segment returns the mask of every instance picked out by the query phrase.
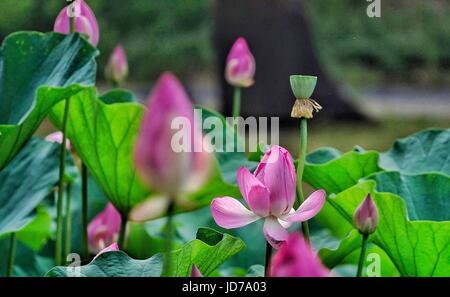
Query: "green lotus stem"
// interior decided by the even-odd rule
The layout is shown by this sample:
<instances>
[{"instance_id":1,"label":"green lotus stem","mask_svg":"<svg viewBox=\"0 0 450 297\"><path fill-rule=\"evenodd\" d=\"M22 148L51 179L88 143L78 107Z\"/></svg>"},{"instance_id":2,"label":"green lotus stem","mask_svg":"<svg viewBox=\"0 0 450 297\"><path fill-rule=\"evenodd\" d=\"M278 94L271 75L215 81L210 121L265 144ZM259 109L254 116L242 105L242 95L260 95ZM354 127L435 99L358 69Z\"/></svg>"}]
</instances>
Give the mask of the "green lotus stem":
<instances>
[{"instance_id":1,"label":"green lotus stem","mask_svg":"<svg viewBox=\"0 0 450 297\"><path fill-rule=\"evenodd\" d=\"M71 228L72 230L71 221L72 217L71 216L71 194L72 186L71 182L68 182L66 186L66 209L65 214L66 212L65 223L65 252L66 258L71 252Z\"/></svg>"},{"instance_id":2,"label":"green lotus stem","mask_svg":"<svg viewBox=\"0 0 450 297\"><path fill-rule=\"evenodd\" d=\"M363 233L361 250L359 259L357 272L356 277L360 277L362 276L362 272L364 265L366 252L367 246L367 240L369 235L368 234L364 234Z\"/></svg>"},{"instance_id":3,"label":"green lotus stem","mask_svg":"<svg viewBox=\"0 0 450 297\"><path fill-rule=\"evenodd\" d=\"M173 244L173 218L175 207L175 199L171 198L170 201L167 211L167 220L165 228L166 233L165 252L165 257L163 271L163 275L168 277L171 270L171 252Z\"/></svg>"},{"instance_id":4,"label":"green lotus stem","mask_svg":"<svg viewBox=\"0 0 450 297\"><path fill-rule=\"evenodd\" d=\"M6 277L7 277L11 276L13 271L15 254L16 246L16 233L11 233L10 238L9 250L8 255L8 260L6 270Z\"/></svg>"},{"instance_id":5,"label":"green lotus stem","mask_svg":"<svg viewBox=\"0 0 450 297\"><path fill-rule=\"evenodd\" d=\"M63 221L63 197L64 187L65 167L67 150L66 145L67 136L66 138L66 132L68 117L70 102L70 98L67 98L65 102L65 106L63 118L62 129L63 138L62 139L60 155L59 174L58 192L57 201L57 219L56 234L55 257L55 261L56 265L62 265L62 239L63 231L62 233Z\"/></svg>"},{"instance_id":6,"label":"green lotus stem","mask_svg":"<svg viewBox=\"0 0 450 297\"><path fill-rule=\"evenodd\" d=\"M300 148L298 161L297 168L297 192L300 204L304 202L304 196L302 186L304 168L307 148L307 118L300 118ZM308 222L304 221L301 225L303 235L306 241L309 241L309 229Z\"/></svg>"},{"instance_id":7,"label":"green lotus stem","mask_svg":"<svg viewBox=\"0 0 450 297\"><path fill-rule=\"evenodd\" d=\"M69 27L70 33L76 32L75 31L75 21L73 16L71 16L70 19ZM71 0L72 3L69 5L73 5L73 0L72 2Z\"/></svg>"},{"instance_id":8,"label":"green lotus stem","mask_svg":"<svg viewBox=\"0 0 450 297\"><path fill-rule=\"evenodd\" d=\"M82 250L82 255L83 259L87 259L89 257L88 240L88 233L87 229L88 223L88 201L87 203L88 197L88 176L86 164L82 163L81 166L82 188L81 195L82 193L82 209L81 216Z\"/></svg>"},{"instance_id":9,"label":"green lotus stem","mask_svg":"<svg viewBox=\"0 0 450 297\"><path fill-rule=\"evenodd\" d=\"M241 88L239 87L235 87L234 91L233 102L232 116L235 118L240 116L241 100Z\"/></svg>"},{"instance_id":10,"label":"green lotus stem","mask_svg":"<svg viewBox=\"0 0 450 297\"><path fill-rule=\"evenodd\" d=\"M121 226L119 236L119 242L118 240L119 248L124 251L125 251L126 239L126 232L127 220L127 216L121 214Z\"/></svg>"},{"instance_id":11,"label":"green lotus stem","mask_svg":"<svg viewBox=\"0 0 450 297\"><path fill-rule=\"evenodd\" d=\"M270 277L270 269L271 261L272 251L272 247L267 241L266 246L265 264L265 277Z\"/></svg>"}]
</instances>

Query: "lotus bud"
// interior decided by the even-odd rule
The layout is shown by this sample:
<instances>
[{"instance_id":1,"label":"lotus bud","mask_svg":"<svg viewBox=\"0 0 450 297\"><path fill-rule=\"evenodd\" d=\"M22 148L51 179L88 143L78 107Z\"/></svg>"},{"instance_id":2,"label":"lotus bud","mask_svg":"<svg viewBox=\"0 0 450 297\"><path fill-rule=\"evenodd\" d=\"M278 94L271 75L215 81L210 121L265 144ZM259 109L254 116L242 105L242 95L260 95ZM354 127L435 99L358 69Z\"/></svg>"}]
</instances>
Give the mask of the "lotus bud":
<instances>
[{"instance_id":1,"label":"lotus bud","mask_svg":"<svg viewBox=\"0 0 450 297\"><path fill-rule=\"evenodd\" d=\"M118 240L120 230L121 226L121 215L114 207L111 203L108 203L104 210L97 215L88 225L88 236L89 248L92 253L97 253Z\"/></svg>"},{"instance_id":2,"label":"lotus bud","mask_svg":"<svg viewBox=\"0 0 450 297\"><path fill-rule=\"evenodd\" d=\"M203 277L202 273L199 270L195 264L192 265L191 273L191 277Z\"/></svg>"},{"instance_id":3,"label":"lotus bud","mask_svg":"<svg viewBox=\"0 0 450 297\"><path fill-rule=\"evenodd\" d=\"M93 46L97 46L99 41L99 34L100 36L99 27L95 15L91 9L84 0L76 0L72 3L61 10L57 17L55 21L54 28L54 32L66 34L70 34L70 18L74 17L74 31L83 34L87 36L89 41Z\"/></svg>"},{"instance_id":4,"label":"lotus bud","mask_svg":"<svg viewBox=\"0 0 450 297\"><path fill-rule=\"evenodd\" d=\"M129 71L128 63L126 54L124 48L120 44L115 47L109 59L105 69L105 77L112 83L117 85L121 85L125 80L128 75Z\"/></svg>"},{"instance_id":5,"label":"lotus bud","mask_svg":"<svg viewBox=\"0 0 450 297\"><path fill-rule=\"evenodd\" d=\"M358 229L360 233L368 235L375 232L378 222L378 213L377 208L370 194L369 193L366 197L358 207L355 212L353 217L354 225Z\"/></svg>"},{"instance_id":6,"label":"lotus bud","mask_svg":"<svg viewBox=\"0 0 450 297\"><path fill-rule=\"evenodd\" d=\"M308 119L313 117L313 111L317 112L323 108L314 100L310 98L315 88L317 81L317 77L313 76L297 75L291 75L290 80L291 88L293 92L296 99L294 106L291 113L291 117L296 118L301 118L303 117Z\"/></svg>"},{"instance_id":7,"label":"lotus bud","mask_svg":"<svg viewBox=\"0 0 450 297\"><path fill-rule=\"evenodd\" d=\"M247 44L246 40L242 36L236 40L231 49L228 55L226 62L225 77L228 83L236 87L249 87L254 84L255 66L255 61L253 56Z\"/></svg>"}]
</instances>

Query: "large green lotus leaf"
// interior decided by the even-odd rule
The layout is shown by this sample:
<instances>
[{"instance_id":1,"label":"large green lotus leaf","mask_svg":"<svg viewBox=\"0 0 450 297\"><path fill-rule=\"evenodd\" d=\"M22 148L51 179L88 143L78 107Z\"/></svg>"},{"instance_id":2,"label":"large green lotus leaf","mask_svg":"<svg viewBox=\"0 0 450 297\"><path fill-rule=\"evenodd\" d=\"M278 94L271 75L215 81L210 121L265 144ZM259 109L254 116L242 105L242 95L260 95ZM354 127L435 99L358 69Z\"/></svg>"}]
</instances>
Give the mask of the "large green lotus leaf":
<instances>
[{"instance_id":1,"label":"large green lotus leaf","mask_svg":"<svg viewBox=\"0 0 450 297\"><path fill-rule=\"evenodd\" d=\"M375 180L377 184L376 189L380 192L387 192L394 193L400 196L405 200L409 219L414 220L450 221L450 176L437 173L433 173L413 175L404 175L398 172L379 172L368 178Z\"/></svg>"},{"instance_id":2,"label":"large green lotus leaf","mask_svg":"<svg viewBox=\"0 0 450 297\"><path fill-rule=\"evenodd\" d=\"M398 171L404 174L417 174L431 172L436 172L450 175L450 129L443 130L437 129L429 129L417 133L402 139L395 141L391 149L380 155L380 167L388 171Z\"/></svg>"},{"instance_id":3,"label":"large green lotus leaf","mask_svg":"<svg viewBox=\"0 0 450 297\"><path fill-rule=\"evenodd\" d=\"M339 155L339 152L331 148L325 148L314 151L307 156L304 171L304 181L313 187L319 189L325 189L328 194L338 193L358 183L360 179L380 170L377 164L378 160L378 153L374 151L360 152L352 151Z\"/></svg>"},{"instance_id":4,"label":"large green lotus leaf","mask_svg":"<svg viewBox=\"0 0 450 297\"><path fill-rule=\"evenodd\" d=\"M230 257L242 250L245 246L240 239L226 234L222 234L213 230L203 228L198 231L196 239L186 244L179 249L172 252L171 257L172 263L171 270L167 275L174 276L190 276L192 265L195 264L204 275L208 276L226 260ZM163 254L157 254L146 260L135 260L131 258L124 253L120 251L104 253L87 265L81 267L80 272L82 276L100 277L136 277L161 276L163 265ZM47 273L47 276L57 277L60 276L69 276L68 271L66 267L55 267Z\"/></svg>"},{"instance_id":5,"label":"large green lotus leaf","mask_svg":"<svg viewBox=\"0 0 450 297\"><path fill-rule=\"evenodd\" d=\"M0 234L15 232L21 230L32 218L32 212L46 196L51 190L58 180L59 146L34 137L5 168L0 171Z\"/></svg>"},{"instance_id":6,"label":"large green lotus leaf","mask_svg":"<svg viewBox=\"0 0 450 297\"><path fill-rule=\"evenodd\" d=\"M96 69L95 58L98 52L83 38L76 34L67 36L55 33L19 32L10 35L5 39L0 50L0 170L8 163L33 134L47 114L56 103L69 97L81 90L81 85L93 85L95 81Z\"/></svg>"},{"instance_id":7,"label":"large green lotus leaf","mask_svg":"<svg viewBox=\"0 0 450 297\"><path fill-rule=\"evenodd\" d=\"M245 153L238 150L243 140L239 136L236 141L226 141L234 139L234 129L225 119L221 114L203 107L196 107L201 113L203 124L202 126L204 134L215 140L211 141L216 144L222 142L223 146L221 149L216 149L215 154L220 166L220 171L225 182L233 184L236 184L236 174L238 169L242 166L249 168L252 172L256 167L258 163L253 161L249 161ZM219 142L213 135L218 131L219 131L222 138Z\"/></svg>"},{"instance_id":8,"label":"large green lotus leaf","mask_svg":"<svg viewBox=\"0 0 450 297\"><path fill-rule=\"evenodd\" d=\"M122 214L127 214L134 205L148 197L149 192L136 175L136 171L133 162L133 147L144 111L144 106L137 103L124 103L106 104L97 98L96 88L88 87L70 98L70 108L67 126L67 134L73 146L91 174L111 201ZM65 102L61 102L55 106L50 114L50 118L57 127L61 126L62 117L64 112Z\"/></svg>"},{"instance_id":9,"label":"large green lotus leaf","mask_svg":"<svg viewBox=\"0 0 450 297\"><path fill-rule=\"evenodd\" d=\"M367 194L371 193L379 212L379 223L375 232L369 239L386 252L402 276L449 276L448 261L450 254L450 239L448 235L450 231L450 222L418 221L408 221L404 199L392 193L380 193L375 191L375 182L370 180L360 183L340 193L333 198L328 198L326 202L336 209L340 216L334 217L333 223L326 226L332 230L344 221L350 224L355 210Z\"/></svg>"}]
</instances>

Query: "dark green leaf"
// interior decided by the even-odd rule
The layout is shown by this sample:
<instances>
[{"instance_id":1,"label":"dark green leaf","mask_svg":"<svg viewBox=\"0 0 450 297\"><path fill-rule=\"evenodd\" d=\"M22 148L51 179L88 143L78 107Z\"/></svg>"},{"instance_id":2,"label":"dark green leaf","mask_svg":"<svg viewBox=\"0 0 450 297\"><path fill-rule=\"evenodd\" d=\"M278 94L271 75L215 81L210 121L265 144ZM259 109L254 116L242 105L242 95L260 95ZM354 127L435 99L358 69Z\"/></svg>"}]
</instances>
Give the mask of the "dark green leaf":
<instances>
[{"instance_id":1,"label":"dark green leaf","mask_svg":"<svg viewBox=\"0 0 450 297\"><path fill-rule=\"evenodd\" d=\"M37 138L31 140L9 164L5 168L0 171L0 234L17 231L21 229L30 221L32 212L51 190L58 180L59 146Z\"/></svg>"},{"instance_id":2,"label":"dark green leaf","mask_svg":"<svg viewBox=\"0 0 450 297\"><path fill-rule=\"evenodd\" d=\"M95 57L98 51L77 34L68 36L55 33L19 32L10 35L5 39L0 50L0 170L8 163L31 136L53 106L58 102L67 98L80 91L82 85L93 85L95 81L96 69Z\"/></svg>"},{"instance_id":3,"label":"dark green leaf","mask_svg":"<svg viewBox=\"0 0 450 297\"><path fill-rule=\"evenodd\" d=\"M398 171L404 174L417 174L431 172L436 172L450 175L450 129L443 130L435 129L430 129L419 132L403 139L398 140L394 143L392 148L388 151L380 155L380 167L389 171Z\"/></svg>"}]
</instances>

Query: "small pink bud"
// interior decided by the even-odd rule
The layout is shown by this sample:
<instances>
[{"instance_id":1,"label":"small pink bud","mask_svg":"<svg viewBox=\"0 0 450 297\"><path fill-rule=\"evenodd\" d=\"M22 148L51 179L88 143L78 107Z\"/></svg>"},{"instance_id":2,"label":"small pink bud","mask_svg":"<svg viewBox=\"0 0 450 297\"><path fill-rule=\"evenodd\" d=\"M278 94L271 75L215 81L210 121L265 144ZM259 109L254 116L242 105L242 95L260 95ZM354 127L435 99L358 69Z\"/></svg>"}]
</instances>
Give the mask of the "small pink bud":
<instances>
[{"instance_id":1,"label":"small pink bud","mask_svg":"<svg viewBox=\"0 0 450 297\"><path fill-rule=\"evenodd\" d=\"M103 211L98 214L88 225L88 237L89 247L92 253L96 253L109 246L118 240L120 230L121 226L121 216L120 214L111 203L108 203Z\"/></svg>"},{"instance_id":2,"label":"small pink bud","mask_svg":"<svg viewBox=\"0 0 450 297\"><path fill-rule=\"evenodd\" d=\"M368 194L358 207L355 212L353 217L354 225L361 233L366 234L370 234L375 232L378 222L378 213L377 208L370 194Z\"/></svg>"},{"instance_id":3,"label":"small pink bud","mask_svg":"<svg viewBox=\"0 0 450 297\"><path fill-rule=\"evenodd\" d=\"M55 21L54 28L54 32L66 34L70 34L70 18L73 17L74 19L74 31L83 34L85 34L92 45L97 46L99 41L99 37L100 33L98 24L95 15L91 9L84 0L75 0L73 4L67 6L61 10L57 17Z\"/></svg>"},{"instance_id":4,"label":"small pink bud","mask_svg":"<svg viewBox=\"0 0 450 297\"><path fill-rule=\"evenodd\" d=\"M192 265L191 273L191 277L203 277L202 273L199 270L195 264Z\"/></svg>"},{"instance_id":5,"label":"small pink bud","mask_svg":"<svg viewBox=\"0 0 450 297\"><path fill-rule=\"evenodd\" d=\"M128 63L126 54L124 48L120 44L116 46L111 55L105 69L105 75L108 80L118 85L122 84L125 80L128 75L129 71Z\"/></svg>"},{"instance_id":6,"label":"small pink bud","mask_svg":"<svg viewBox=\"0 0 450 297\"><path fill-rule=\"evenodd\" d=\"M247 44L246 40L242 36L236 40L228 55L226 62L225 77L229 84L238 87L249 87L254 84L255 66L255 61L253 56Z\"/></svg>"},{"instance_id":7,"label":"small pink bud","mask_svg":"<svg viewBox=\"0 0 450 297\"><path fill-rule=\"evenodd\" d=\"M52 133L46 136L45 139L46 141L53 142L60 144L62 144L63 139L63 135L62 132L58 131L53 133ZM68 138L66 138L66 146L67 150L70 150L71 148L71 144Z\"/></svg>"},{"instance_id":8,"label":"small pink bud","mask_svg":"<svg viewBox=\"0 0 450 297\"><path fill-rule=\"evenodd\" d=\"M119 251L119 247L117 243L112 243L112 244L98 252L94 258L94 260L99 256L104 253L106 252Z\"/></svg>"}]
</instances>

